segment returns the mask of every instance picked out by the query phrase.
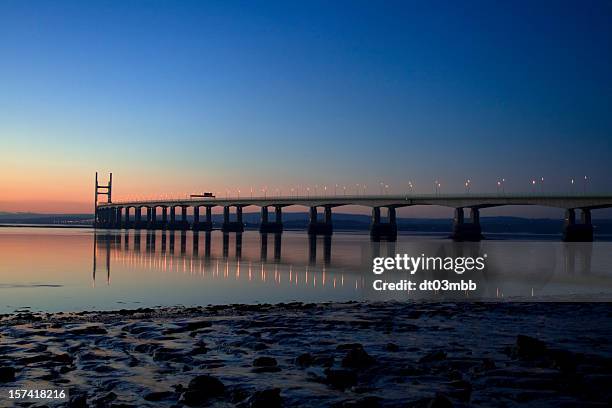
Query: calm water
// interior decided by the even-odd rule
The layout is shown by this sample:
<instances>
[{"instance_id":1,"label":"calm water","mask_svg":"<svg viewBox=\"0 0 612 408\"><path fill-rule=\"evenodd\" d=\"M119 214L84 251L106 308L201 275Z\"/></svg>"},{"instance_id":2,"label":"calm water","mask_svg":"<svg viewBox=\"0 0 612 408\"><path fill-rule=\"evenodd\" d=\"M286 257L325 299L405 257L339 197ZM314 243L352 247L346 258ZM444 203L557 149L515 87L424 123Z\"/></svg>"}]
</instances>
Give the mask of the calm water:
<instances>
[{"instance_id":1,"label":"calm water","mask_svg":"<svg viewBox=\"0 0 612 408\"><path fill-rule=\"evenodd\" d=\"M332 238L310 239L305 233L293 232L267 236L251 231L242 234L161 232L94 231L89 229L20 228L0 228L0 314L26 308L35 311L64 311L129 308L158 306L300 301L335 301L377 299L470 299L573 300L612 300L612 242L569 244L555 241L489 240L478 243L460 244L438 237L399 236L397 243L371 243L367 234L335 233ZM375 256L393 256L397 253L433 256L487 256L487 269L481 273L417 273L418 279L472 279L478 283L478 291L448 294L431 292L377 292L372 289L372 280L381 278L371 273L371 259ZM410 279L410 275L387 271L382 277L387 280Z\"/></svg>"}]
</instances>

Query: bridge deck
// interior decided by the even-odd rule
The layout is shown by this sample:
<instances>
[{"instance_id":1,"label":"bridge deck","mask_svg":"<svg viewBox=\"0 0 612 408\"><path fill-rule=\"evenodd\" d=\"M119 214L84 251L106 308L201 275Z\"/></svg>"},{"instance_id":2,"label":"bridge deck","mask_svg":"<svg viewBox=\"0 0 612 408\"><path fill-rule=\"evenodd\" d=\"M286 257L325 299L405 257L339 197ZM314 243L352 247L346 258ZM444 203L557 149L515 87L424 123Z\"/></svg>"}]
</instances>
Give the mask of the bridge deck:
<instances>
[{"instance_id":1,"label":"bridge deck","mask_svg":"<svg viewBox=\"0 0 612 408\"><path fill-rule=\"evenodd\" d=\"M401 207L417 205L436 205L457 208L464 207L481 208L510 205L534 205L561 208L588 208L592 209L612 207L612 194L600 194L596 195L588 194L577 195L559 194L486 194L424 195L409 194L405 195L337 196L262 197L192 198L183 198L156 200L143 200L106 203L99 203L98 208L119 207L160 207L183 206L238 206L242 207L255 206L279 206L283 207L295 205L309 207L323 206L330 207L353 205L372 207Z\"/></svg>"}]
</instances>

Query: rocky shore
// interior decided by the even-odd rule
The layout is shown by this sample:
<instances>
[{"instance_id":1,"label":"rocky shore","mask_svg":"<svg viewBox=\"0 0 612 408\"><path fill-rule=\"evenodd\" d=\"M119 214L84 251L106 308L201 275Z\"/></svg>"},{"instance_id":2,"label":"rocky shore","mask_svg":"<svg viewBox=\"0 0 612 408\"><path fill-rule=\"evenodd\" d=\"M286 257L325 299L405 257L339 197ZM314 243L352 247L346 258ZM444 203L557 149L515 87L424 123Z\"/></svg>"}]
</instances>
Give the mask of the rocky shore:
<instances>
[{"instance_id":1,"label":"rocky shore","mask_svg":"<svg viewBox=\"0 0 612 408\"><path fill-rule=\"evenodd\" d=\"M225 406L249 407L431 407L472 406L606 406L612 399L612 303L336 303L314 304L291 303L272 305L239 305L46 314L25 312L0 316L0 406L141 407ZM58 387L69 389L70 402L9 402L5 390L27 385L37 388Z\"/></svg>"}]
</instances>

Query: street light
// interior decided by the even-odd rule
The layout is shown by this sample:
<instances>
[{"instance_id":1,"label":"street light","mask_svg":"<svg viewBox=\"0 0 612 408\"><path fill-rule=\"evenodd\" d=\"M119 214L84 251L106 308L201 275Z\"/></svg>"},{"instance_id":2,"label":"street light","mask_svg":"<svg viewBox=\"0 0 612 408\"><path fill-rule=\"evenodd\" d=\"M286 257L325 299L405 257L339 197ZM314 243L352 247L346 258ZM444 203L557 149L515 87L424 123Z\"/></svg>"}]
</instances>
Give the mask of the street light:
<instances>
[{"instance_id":1,"label":"street light","mask_svg":"<svg viewBox=\"0 0 612 408\"><path fill-rule=\"evenodd\" d=\"M584 178L584 192L586 195L587 190L588 178L589 177L585 175Z\"/></svg>"},{"instance_id":2,"label":"street light","mask_svg":"<svg viewBox=\"0 0 612 408\"><path fill-rule=\"evenodd\" d=\"M470 192L470 188L471 180L469 179L467 179L465 183L466 193L469 194Z\"/></svg>"},{"instance_id":3,"label":"street light","mask_svg":"<svg viewBox=\"0 0 612 408\"><path fill-rule=\"evenodd\" d=\"M380 187L380 194L383 195L384 182L383 184L382 180L380 183L379 181Z\"/></svg>"}]
</instances>

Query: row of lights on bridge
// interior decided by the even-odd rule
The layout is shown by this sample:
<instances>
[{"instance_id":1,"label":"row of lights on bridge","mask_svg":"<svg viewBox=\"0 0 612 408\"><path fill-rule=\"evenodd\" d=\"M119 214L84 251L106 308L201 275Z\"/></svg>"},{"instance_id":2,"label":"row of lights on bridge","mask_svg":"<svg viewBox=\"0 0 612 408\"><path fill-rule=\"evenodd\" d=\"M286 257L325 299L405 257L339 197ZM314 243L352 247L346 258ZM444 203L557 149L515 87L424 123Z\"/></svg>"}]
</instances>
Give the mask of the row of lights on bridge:
<instances>
[{"instance_id":1,"label":"row of lights on bridge","mask_svg":"<svg viewBox=\"0 0 612 408\"><path fill-rule=\"evenodd\" d=\"M310 186L298 186L290 188L290 195L287 197L299 197L301 192L305 197L316 196L322 191L323 197L328 197L328 190L328 186L315 184L311 190ZM216 193L216 197L221 198L242 198L242 189L236 189L236 195L232 195L233 190L225 190L224 194L220 193ZM533 191L535 192L539 185L540 191L544 192L544 176L538 179L534 178L529 181ZM333 196L337 197L339 192L346 197L349 186L336 184L333 187ZM365 196L367 191L367 184L356 183L353 190L357 196ZM188 199L190 194L185 194L181 196L175 196L171 193L155 197L143 197L146 199L166 199L183 198ZM505 193L506 178L501 178L496 181L496 189L497 193ZM381 195L389 194L390 185L381 181L379 185ZM435 194L438 195L442 193L442 182L436 179L433 184ZM471 192L472 180L468 178L464 183L465 191L468 195ZM575 189L578 183L575 178L571 178L570 181L571 192L575 192ZM260 191L263 198L267 198L269 190L267 186L263 186ZM414 183L408 180L408 193L415 193ZM589 177L584 175L583 180L583 191L586 193ZM282 197L282 188L275 188L275 197ZM256 198L254 188L251 186L249 198ZM138 199L144 198L128 196L127 200Z\"/></svg>"}]
</instances>

